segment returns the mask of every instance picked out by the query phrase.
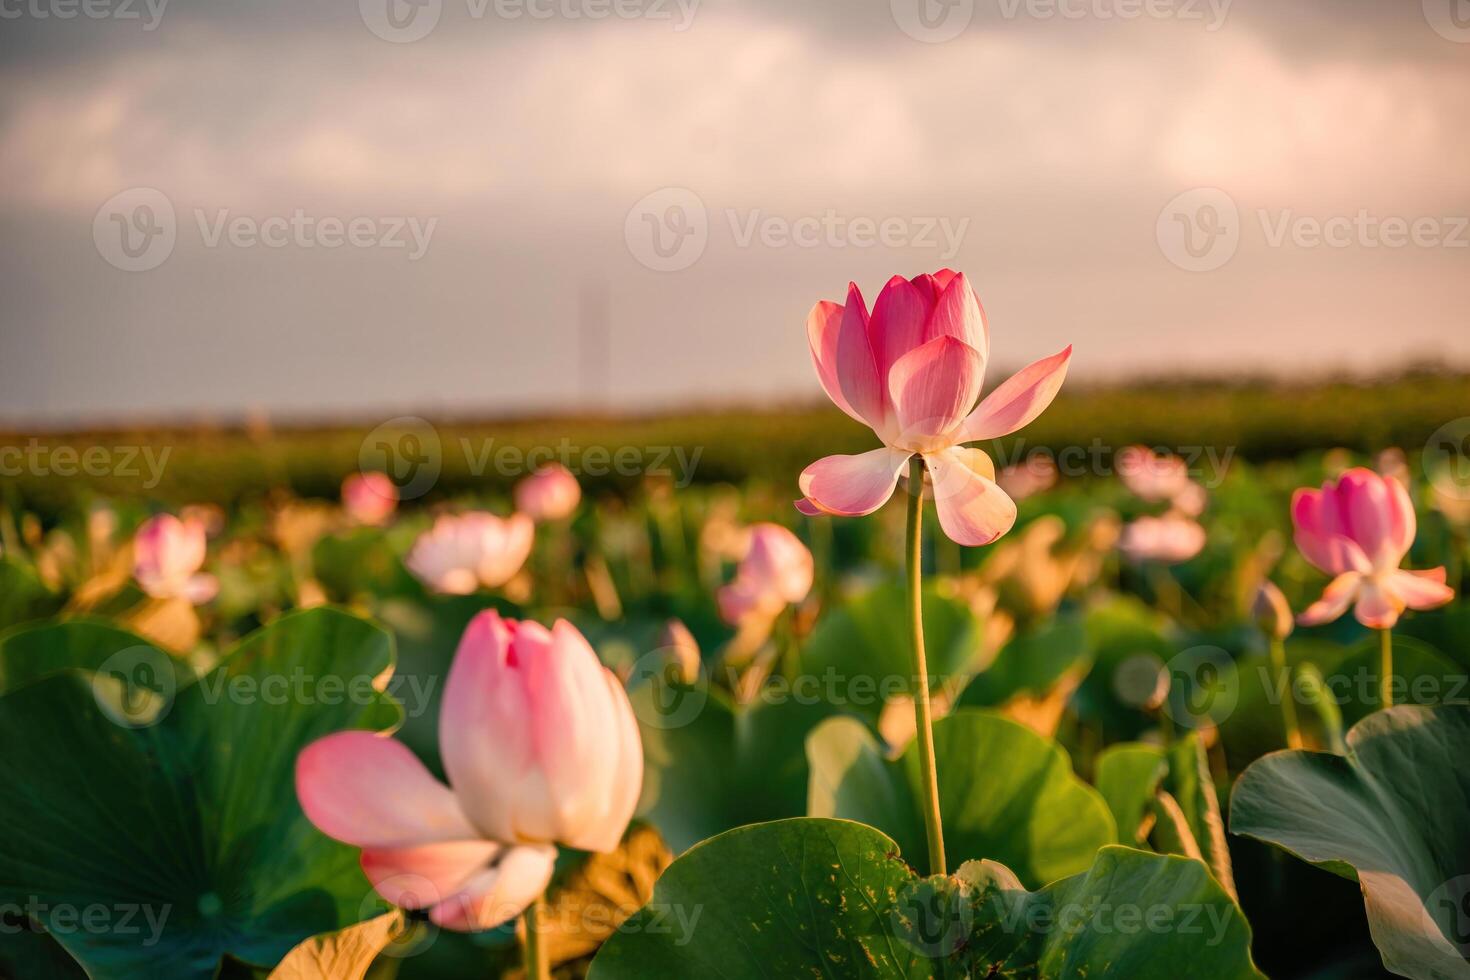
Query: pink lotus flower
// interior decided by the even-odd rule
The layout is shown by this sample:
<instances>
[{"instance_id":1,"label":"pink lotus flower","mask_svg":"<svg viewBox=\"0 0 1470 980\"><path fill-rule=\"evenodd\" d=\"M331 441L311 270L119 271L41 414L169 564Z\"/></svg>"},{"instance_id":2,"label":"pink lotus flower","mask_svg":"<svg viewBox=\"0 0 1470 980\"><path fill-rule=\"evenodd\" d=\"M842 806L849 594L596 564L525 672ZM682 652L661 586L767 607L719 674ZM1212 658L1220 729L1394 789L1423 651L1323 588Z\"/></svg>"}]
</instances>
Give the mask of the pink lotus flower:
<instances>
[{"instance_id":1,"label":"pink lotus flower","mask_svg":"<svg viewBox=\"0 0 1470 980\"><path fill-rule=\"evenodd\" d=\"M568 517L575 512L581 498L581 489L574 475L562 464L553 462L541 467L534 473L519 482L513 491L517 510L528 515L536 522L556 521Z\"/></svg>"},{"instance_id":2,"label":"pink lotus flower","mask_svg":"<svg viewBox=\"0 0 1470 980\"><path fill-rule=\"evenodd\" d=\"M1124 528L1118 546L1128 558L1137 562L1152 561L1168 564L1174 564L1186 561L1198 554L1206 544L1206 533L1203 527L1187 516L1173 512L1160 517L1146 516L1132 522Z\"/></svg>"},{"instance_id":3,"label":"pink lotus flower","mask_svg":"<svg viewBox=\"0 0 1470 980\"><path fill-rule=\"evenodd\" d=\"M1049 405L1064 379L1072 348L1034 363L1000 385L977 406L989 353L988 329L978 300L964 275L944 270L910 280L894 276L880 293L870 316L858 286L850 283L847 304L819 302L808 317L808 337L817 373L828 396L847 414L873 429L884 447L855 456L828 456L807 467L798 481L804 498L796 504L803 513L859 516L873 512L891 497L898 479L914 454L923 455L943 531L963 546L988 544L1009 530L1016 520L1016 505L994 481L994 464L982 450L961 448L963 443L1006 436L1031 422Z\"/></svg>"},{"instance_id":4,"label":"pink lotus flower","mask_svg":"<svg viewBox=\"0 0 1470 980\"><path fill-rule=\"evenodd\" d=\"M183 521L170 514L161 514L148 519L137 531L134 538L134 575L143 591L156 599L183 598L196 605L206 602L218 592L218 582L213 575L199 573L206 556L206 528L197 520Z\"/></svg>"},{"instance_id":5,"label":"pink lotus flower","mask_svg":"<svg viewBox=\"0 0 1470 980\"><path fill-rule=\"evenodd\" d=\"M1358 621L1369 628L1390 629L1405 609L1431 609L1452 601L1455 592L1445 584L1445 568L1412 571L1399 568L1416 535L1416 516L1406 489L1398 480L1356 467L1318 489L1300 488L1293 497L1292 510L1296 545L1308 562L1334 577L1321 598L1297 618L1302 625L1315 625L1338 619L1352 604Z\"/></svg>"},{"instance_id":6,"label":"pink lotus flower","mask_svg":"<svg viewBox=\"0 0 1470 980\"><path fill-rule=\"evenodd\" d=\"M1187 516L1197 516L1203 512L1207 497L1205 489L1190 478L1187 463L1179 456L1156 454L1145 446L1130 446L1118 452L1117 467L1118 475L1130 491L1144 501L1150 503L1168 502Z\"/></svg>"},{"instance_id":7,"label":"pink lotus flower","mask_svg":"<svg viewBox=\"0 0 1470 980\"><path fill-rule=\"evenodd\" d=\"M446 771L473 822L494 839L523 843L559 842L581 850L610 851L618 847L641 791L643 761L640 735L627 695L617 677L602 665L582 634L567 621L557 621L550 631L536 622L503 620L493 609L477 616L464 634L447 682L440 726L441 753Z\"/></svg>"},{"instance_id":8,"label":"pink lotus flower","mask_svg":"<svg viewBox=\"0 0 1470 980\"><path fill-rule=\"evenodd\" d=\"M437 518L432 528L418 537L404 562L414 575L431 589L445 594L466 595L475 592L479 587L496 588L508 582L525 563L533 543L534 527L530 517L519 513L505 519L485 512L472 512L461 515L445 515Z\"/></svg>"},{"instance_id":9,"label":"pink lotus flower","mask_svg":"<svg viewBox=\"0 0 1470 980\"><path fill-rule=\"evenodd\" d=\"M408 908L429 908L431 920L450 929L487 929L516 916L547 888L556 854L555 841L584 850L612 851L620 842L641 791L643 758L638 729L622 685L601 665L580 632L561 620L550 631L536 623L503 620L492 610L473 619L461 641L447 682L439 727L440 749L450 786L439 783L406 747L384 736L362 731L334 733L309 745L296 760L296 790L305 814L323 833L362 849L362 869L387 900Z\"/></svg>"},{"instance_id":10,"label":"pink lotus flower","mask_svg":"<svg viewBox=\"0 0 1470 980\"><path fill-rule=\"evenodd\" d=\"M378 472L366 472L352 475L343 481L341 495L344 508L350 517L361 524L373 526L383 524L395 512L399 499L397 487L385 474Z\"/></svg>"},{"instance_id":11,"label":"pink lotus flower","mask_svg":"<svg viewBox=\"0 0 1470 980\"><path fill-rule=\"evenodd\" d=\"M1058 477L1056 463L1047 455L1034 455L1025 461L1005 467L996 477L996 481L1005 493L1017 502L1051 489L1056 484Z\"/></svg>"},{"instance_id":12,"label":"pink lotus flower","mask_svg":"<svg viewBox=\"0 0 1470 980\"><path fill-rule=\"evenodd\" d=\"M802 602L813 585L814 563L811 553L789 529L773 523L760 523L751 528L749 548L738 567L734 582L719 589L718 600L722 617L733 626L754 618L773 619L789 605Z\"/></svg>"}]
</instances>

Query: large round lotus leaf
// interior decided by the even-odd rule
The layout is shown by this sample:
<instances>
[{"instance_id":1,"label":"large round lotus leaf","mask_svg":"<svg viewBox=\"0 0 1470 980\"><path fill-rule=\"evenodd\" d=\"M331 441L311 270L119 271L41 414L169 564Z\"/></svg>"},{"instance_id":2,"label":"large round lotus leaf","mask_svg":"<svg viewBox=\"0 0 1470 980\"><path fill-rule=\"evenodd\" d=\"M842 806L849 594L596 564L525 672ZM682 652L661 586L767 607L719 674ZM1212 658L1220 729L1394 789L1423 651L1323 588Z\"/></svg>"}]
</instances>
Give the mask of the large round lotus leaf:
<instances>
[{"instance_id":1,"label":"large round lotus leaf","mask_svg":"<svg viewBox=\"0 0 1470 980\"><path fill-rule=\"evenodd\" d=\"M1389 971L1423 980L1463 980L1470 977L1470 801L1470 707L1449 705L1437 707L1400 706L1370 715L1348 732L1348 756L1296 751L1277 752L1252 764L1237 782L1230 807L1230 831L1269 841L1300 857L1360 881L1372 936Z\"/></svg>"},{"instance_id":2,"label":"large round lotus leaf","mask_svg":"<svg viewBox=\"0 0 1470 980\"><path fill-rule=\"evenodd\" d=\"M211 673L167 695L147 713L118 711L117 700L102 693L134 676L72 671L47 677L0 697L0 902L22 907L98 980L156 976L179 980L212 978L224 957L269 966L306 937L346 926L377 910L354 850L316 832L302 814L293 788L297 752L316 738L346 728L386 729L398 724L399 708L376 687L393 664L391 638L379 627L341 612L324 608L287 616L250 636ZM58 636L58 656L66 654L66 643Z\"/></svg>"},{"instance_id":3,"label":"large round lotus leaf","mask_svg":"<svg viewBox=\"0 0 1470 980\"><path fill-rule=\"evenodd\" d=\"M739 828L696 846L668 867L656 885L651 900L606 942L592 964L588 980L643 980L650 977L788 978L803 977L867 980L932 980L968 977L1113 980L1260 980L1249 955L1250 931L1241 913L1199 862L1107 846L1087 871L1036 892L1027 892L1003 865L973 862L953 877L918 878L904 861L896 843L875 829L848 821L806 818Z\"/></svg>"},{"instance_id":4,"label":"large round lotus leaf","mask_svg":"<svg viewBox=\"0 0 1470 980\"><path fill-rule=\"evenodd\" d=\"M1067 754L1059 746L1022 725L991 713L964 709L934 723L935 750L946 851L952 864L969 858L986 858L1006 864L1028 885L1033 887L1088 868L1099 848L1117 841L1115 823L1102 797L1073 773ZM887 762L875 737L855 718L829 719L808 737L807 751L812 773L808 804L809 816L849 818L876 826L893 836L916 863L926 852L921 811L918 806L922 786L917 744L912 742L899 760Z\"/></svg>"}]
</instances>

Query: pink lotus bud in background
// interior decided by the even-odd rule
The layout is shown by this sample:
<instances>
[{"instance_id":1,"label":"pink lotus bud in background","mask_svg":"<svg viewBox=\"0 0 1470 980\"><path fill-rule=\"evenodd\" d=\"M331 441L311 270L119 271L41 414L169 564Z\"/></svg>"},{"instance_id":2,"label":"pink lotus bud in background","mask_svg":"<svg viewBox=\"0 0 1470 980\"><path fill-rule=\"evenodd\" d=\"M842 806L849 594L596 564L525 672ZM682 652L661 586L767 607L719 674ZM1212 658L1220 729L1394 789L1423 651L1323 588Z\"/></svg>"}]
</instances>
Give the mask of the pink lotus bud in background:
<instances>
[{"instance_id":1,"label":"pink lotus bud in background","mask_svg":"<svg viewBox=\"0 0 1470 980\"><path fill-rule=\"evenodd\" d=\"M822 301L808 315L808 338L818 377L831 400L851 417L872 428L884 447L856 456L828 456L807 467L798 481L804 498L796 503L802 513L859 516L874 512L890 498L913 454L922 454L932 484L941 528L961 545L986 545L1010 530L1016 519L1015 504L993 479L993 464L982 450L959 448L965 443L1005 436L1032 422L1050 403L1064 380L1072 348L1031 364L999 386L979 403L990 346L984 313L965 275L943 270L909 280L896 276L883 288L870 315L858 287L850 283L846 305Z\"/></svg>"},{"instance_id":2,"label":"pink lotus bud in background","mask_svg":"<svg viewBox=\"0 0 1470 980\"><path fill-rule=\"evenodd\" d=\"M519 513L504 519L485 512L472 512L461 515L445 515L437 518L432 528L418 536L404 563L416 577L432 590L447 594L468 595L480 587L497 588L510 580L525 563L533 543L534 527L530 517Z\"/></svg>"},{"instance_id":3,"label":"pink lotus bud in background","mask_svg":"<svg viewBox=\"0 0 1470 980\"><path fill-rule=\"evenodd\" d=\"M640 734L625 690L614 674L603 666L581 633L567 621L557 621L550 630L535 622L506 620L488 610L473 620L461 640L446 686L440 720L440 750L446 773L471 822L493 840L523 843L561 843L580 850L611 851L617 847L632 816L642 787L643 758Z\"/></svg>"},{"instance_id":4,"label":"pink lotus bud in background","mask_svg":"<svg viewBox=\"0 0 1470 980\"><path fill-rule=\"evenodd\" d=\"M1252 616L1267 635L1282 639L1287 637L1293 632L1293 617L1289 604L1280 589L1271 580L1264 580L1258 589L1252 605Z\"/></svg>"},{"instance_id":5,"label":"pink lotus bud in background","mask_svg":"<svg viewBox=\"0 0 1470 980\"><path fill-rule=\"evenodd\" d=\"M558 521L568 517L574 513L581 499L581 489L574 475L562 464L553 462L540 467L536 472L520 481L515 488L514 495L517 510L528 515L536 522Z\"/></svg>"},{"instance_id":6,"label":"pink lotus bud in background","mask_svg":"<svg viewBox=\"0 0 1470 980\"><path fill-rule=\"evenodd\" d=\"M789 529L773 523L762 523L751 527L749 548L738 566L734 581L719 590L718 599L722 617L730 624L737 625L751 618L775 619L788 605L801 602L811 590L814 576L814 563L811 553Z\"/></svg>"},{"instance_id":7,"label":"pink lotus bud in background","mask_svg":"<svg viewBox=\"0 0 1470 980\"><path fill-rule=\"evenodd\" d=\"M996 481L1003 491L1015 501L1020 501L1051 489L1056 484L1058 477L1056 464L1049 456L1038 454L1030 457L1026 460L1006 467L997 474Z\"/></svg>"},{"instance_id":8,"label":"pink lotus bud in background","mask_svg":"<svg viewBox=\"0 0 1470 980\"><path fill-rule=\"evenodd\" d=\"M196 521L182 521L171 514L159 514L145 521L136 532L134 538L134 575L143 591L155 598L183 598L196 605L206 602L218 592L218 583L213 575L199 573L206 556L206 534L204 526Z\"/></svg>"},{"instance_id":9,"label":"pink lotus bud in background","mask_svg":"<svg viewBox=\"0 0 1470 980\"><path fill-rule=\"evenodd\" d=\"M1417 527L1415 511L1405 488L1401 482L1360 467L1347 470L1335 481L1329 481L1320 489L1299 488L1292 500L1292 513L1297 547L1309 562L1334 578L1321 598L1298 617L1301 625L1315 625L1338 619L1352 604L1358 621L1369 628L1391 629L1405 609L1431 609L1451 602L1455 592L1446 585L1445 567L1412 571L1399 568L1415 538Z\"/></svg>"},{"instance_id":10,"label":"pink lotus bud in background","mask_svg":"<svg viewBox=\"0 0 1470 980\"><path fill-rule=\"evenodd\" d=\"M1168 502L1186 516L1197 516L1203 512L1207 497L1203 487L1191 480L1185 460L1179 456L1156 454L1145 446L1131 446L1119 451L1117 459L1117 471L1120 478L1131 492L1144 501L1150 503Z\"/></svg>"},{"instance_id":11,"label":"pink lotus bud in background","mask_svg":"<svg viewBox=\"0 0 1470 980\"><path fill-rule=\"evenodd\" d=\"M351 475L342 483L341 494L343 507L351 518L361 524L373 526L384 524L394 512L398 504L399 498L397 487L385 474L378 472L367 472Z\"/></svg>"},{"instance_id":12,"label":"pink lotus bud in background","mask_svg":"<svg viewBox=\"0 0 1470 980\"><path fill-rule=\"evenodd\" d=\"M1171 513L1160 517L1142 517L1125 526L1119 541L1119 548L1129 559L1138 562L1151 561L1166 564L1174 564L1186 561L1198 554L1206 544L1206 533L1203 527L1193 520L1180 514Z\"/></svg>"},{"instance_id":13,"label":"pink lotus bud in background","mask_svg":"<svg viewBox=\"0 0 1470 980\"><path fill-rule=\"evenodd\" d=\"M388 901L408 909L428 909L430 920L443 927L463 931L486 930L516 917L546 890L554 867L556 848L548 844L516 846L488 837L469 820L456 792L438 781L406 746L380 734L347 730L314 741L297 758L295 773L296 792L304 813L320 831L344 843L362 848L361 865L372 886Z\"/></svg>"}]
</instances>

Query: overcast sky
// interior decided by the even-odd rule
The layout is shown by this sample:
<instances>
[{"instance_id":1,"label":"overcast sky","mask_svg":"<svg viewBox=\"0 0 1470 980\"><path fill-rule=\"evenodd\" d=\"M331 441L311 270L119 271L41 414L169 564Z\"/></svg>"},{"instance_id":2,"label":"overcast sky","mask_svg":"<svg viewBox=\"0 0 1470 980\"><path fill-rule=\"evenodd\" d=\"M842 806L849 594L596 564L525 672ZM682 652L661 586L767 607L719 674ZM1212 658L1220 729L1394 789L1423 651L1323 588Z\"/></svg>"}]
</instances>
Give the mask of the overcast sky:
<instances>
[{"instance_id":1,"label":"overcast sky","mask_svg":"<svg viewBox=\"0 0 1470 980\"><path fill-rule=\"evenodd\" d=\"M855 279L872 298L887 276L954 267L970 274L991 317L995 363L1012 367L1075 342L1078 379L1173 370L1371 371L1434 358L1470 364L1470 1L1454 0L840 0L336 0L330 1L0 0L0 422L47 424L146 417L381 416L398 411L525 412L818 396L803 337L806 310Z\"/></svg>"}]
</instances>

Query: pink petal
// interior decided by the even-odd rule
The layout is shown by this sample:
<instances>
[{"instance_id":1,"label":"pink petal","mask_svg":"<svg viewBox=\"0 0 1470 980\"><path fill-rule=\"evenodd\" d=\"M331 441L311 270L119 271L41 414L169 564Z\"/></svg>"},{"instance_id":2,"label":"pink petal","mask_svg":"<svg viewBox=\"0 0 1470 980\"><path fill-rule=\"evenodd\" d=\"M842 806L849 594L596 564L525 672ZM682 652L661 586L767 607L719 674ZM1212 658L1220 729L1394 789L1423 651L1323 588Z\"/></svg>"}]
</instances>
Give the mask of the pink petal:
<instances>
[{"instance_id":1,"label":"pink petal","mask_svg":"<svg viewBox=\"0 0 1470 980\"><path fill-rule=\"evenodd\" d=\"M1375 568L1383 569L1396 567L1402 561L1404 552L1396 550L1396 539L1403 535L1403 517L1390 486L1398 484L1364 468L1353 468L1339 476L1335 491L1338 518L1345 524L1347 535L1359 545Z\"/></svg>"},{"instance_id":2,"label":"pink petal","mask_svg":"<svg viewBox=\"0 0 1470 980\"><path fill-rule=\"evenodd\" d=\"M1387 546L1387 552L1395 556L1394 565L1400 564L1411 548L1417 531L1417 520L1413 505L1405 485L1396 479L1388 478L1390 498L1390 516Z\"/></svg>"},{"instance_id":3,"label":"pink petal","mask_svg":"<svg viewBox=\"0 0 1470 980\"><path fill-rule=\"evenodd\" d=\"M890 397L905 444L921 443L949 432L959 424L974 404L979 392L983 375L984 362L979 352L960 340L946 334L929 341L900 358L889 374Z\"/></svg>"},{"instance_id":4,"label":"pink petal","mask_svg":"<svg viewBox=\"0 0 1470 980\"><path fill-rule=\"evenodd\" d=\"M880 379L886 379L892 367L901 357L922 344L926 338L925 331L935 298L930 288L921 288L900 276L894 276L885 286L875 303L868 329Z\"/></svg>"},{"instance_id":5,"label":"pink petal","mask_svg":"<svg viewBox=\"0 0 1470 980\"><path fill-rule=\"evenodd\" d=\"M1436 608L1452 601L1455 597L1455 591L1445 584L1445 568L1441 566L1435 569L1410 571L1401 570L1394 573L1388 578L1387 586L1407 608L1421 610Z\"/></svg>"},{"instance_id":6,"label":"pink petal","mask_svg":"<svg viewBox=\"0 0 1470 980\"><path fill-rule=\"evenodd\" d=\"M1403 610L1403 605L1395 594L1371 579L1366 579L1359 591L1354 611L1356 619L1364 626L1375 629L1390 629L1396 624Z\"/></svg>"},{"instance_id":7,"label":"pink petal","mask_svg":"<svg viewBox=\"0 0 1470 980\"><path fill-rule=\"evenodd\" d=\"M1010 434L1030 423L1048 407L1064 381L1073 348L1069 345L1065 350L1027 366L1000 385L981 402L964 422L960 430L959 442L998 438Z\"/></svg>"},{"instance_id":8,"label":"pink petal","mask_svg":"<svg viewBox=\"0 0 1470 980\"><path fill-rule=\"evenodd\" d=\"M496 863L474 877L461 893L433 907L430 912L430 920L443 928L468 932L493 928L520 915L548 886L554 869L556 849L549 846L518 846L507 849Z\"/></svg>"},{"instance_id":9,"label":"pink petal","mask_svg":"<svg viewBox=\"0 0 1470 980\"><path fill-rule=\"evenodd\" d=\"M608 808L615 794L621 750L617 700L627 701L621 685L608 686L608 672L580 632L563 619L553 626L551 645L524 664L530 712L521 722L531 728L539 774L551 809L544 815L555 828L542 839L556 840L580 850L612 850L620 839L632 810L618 824ZM534 793L517 828L526 839L542 836Z\"/></svg>"},{"instance_id":10,"label":"pink petal","mask_svg":"<svg viewBox=\"0 0 1470 980\"><path fill-rule=\"evenodd\" d=\"M1360 573L1349 571L1341 574L1328 585L1321 598L1298 616L1297 621L1302 626L1315 626L1336 620L1345 613L1357 595L1364 578Z\"/></svg>"},{"instance_id":11,"label":"pink petal","mask_svg":"<svg viewBox=\"0 0 1470 980\"><path fill-rule=\"evenodd\" d=\"M601 836L589 840L590 850L610 852L618 847L633 816L642 793L644 769L644 755L637 721L623 685L612 672L604 670L603 678L609 689L609 699L613 706L613 719L605 735L616 743L618 750L612 765L612 793L605 802L604 815L600 822Z\"/></svg>"},{"instance_id":12,"label":"pink petal","mask_svg":"<svg viewBox=\"0 0 1470 980\"><path fill-rule=\"evenodd\" d=\"M384 848L472 839L481 836L465 817L453 792L435 779L406 746L387 737L364 731L350 731L329 735L310 744L297 758L295 776L297 795L306 816L322 832L345 843L364 848Z\"/></svg>"},{"instance_id":13,"label":"pink petal","mask_svg":"<svg viewBox=\"0 0 1470 980\"><path fill-rule=\"evenodd\" d=\"M458 646L445 687L439 722L439 743L444 769L466 815L482 836L508 842L521 840L516 832L518 797L523 784L535 770L526 692L512 659L512 628L490 609L472 619ZM520 623L516 629L532 638L547 631L535 623Z\"/></svg>"},{"instance_id":14,"label":"pink petal","mask_svg":"<svg viewBox=\"0 0 1470 980\"><path fill-rule=\"evenodd\" d=\"M806 498L803 498L793 502L795 507L800 513L810 517L824 516L828 513L823 510L812 501Z\"/></svg>"},{"instance_id":15,"label":"pink petal","mask_svg":"<svg viewBox=\"0 0 1470 980\"><path fill-rule=\"evenodd\" d=\"M887 415L886 388L882 380L886 372L882 371L874 349L866 304L857 286L850 282L848 299L840 325L836 354L836 371L841 392L858 419L873 428L881 427Z\"/></svg>"},{"instance_id":16,"label":"pink petal","mask_svg":"<svg viewBox=\"0 0 1470 980\"><path fill-rule=\"evenodd\" d=\"M991 543L1011 529L1017 517L1016 505L992 479L982 473L968 455L979 451L953 448L924 455L930 473L936 507L941 527L952 540L964 546L981 546Z\"/></svg>"},{"instance_id":17,"label":"pink petal","mask_svg":"<svg viewBox=\"0 0 1470 980\"><path fill-rule=\"evenodd\" d=\"M360 857L363 871L378 893L390 903L408 909L428 908L458 894L505 849L502 845L482 838L401 848L365 849Z\"/></svg>"},{"instance_id":18,"label":"pink petal","mask_svg":"<svg viewBox=\"0 0 1470 980\"><path fill-rule=\"evenodd\" d=\"M853 456L834 455L818 460L805 469L798 480L803 495L824 512L841 516L863 516L876 510L891 497L899 475L912 454L886 447Z\"/></svg>"},{"instance_id":19,"label":"pink petal","mask_svg":"<svg viewBox=\"0 0 1470 980\"><path fill-rule=\"evenodd\" d=\"M949 268L944 268L932 274L932 278L940 292L948 288L950 284L959 274Z\"/></svg>"},{"instance_id":20,"label":"pink petal","mask_svg":"<svg viewBox=\"0 0 1470 980\"><path fill-rule=\"evenodd\" d=\"M183 597L193 605L201 605L208 602L217 595L219 586L217 578L213 575L201 573L190 577L183 589Z\"/></svg>"},{"instance_id":21,"label":"pink petal","mask_svg":"<svg viewBox=\"0 0 1470 980\"><path fill-rule=\"evenodd\" d=\"M1291 508L1294 527L1294 540L1304 557L1315 566L1328 574L1339 575L1347 571L1368 572L1372 566L1362 548L1342 533L1335 495L1314 489L1299 489L1294 493Z\"/></svg>"},{"instance_id":22,"label":"pink petal","mask_svg":"<svg viewBox=\"0 0 1470 980\"><path fill-rule=\"evenodd\" d=\"M827 301L821 301L813 307L808 317L807 325L809 345L816 372L824 391L837 407L857 421L867 423L850 404L842 392L838 369L838 341L844 310L843 305Z\"/></svg>"},{"instance_id":23,"label":"pink petal","mask_svg":"<svg viewBox=\"0 0 1470 980\"><path fill-rule=\"evenodd\" d=\"M949 280L943 284L926 330L926 341L939 336L952 336L978 351L980 356L982 377L989 350L989 337L983 309L974 291L963 274L951 274ZM936 273L935 283L942 282Z\"/></svg>"}]
</instances>

